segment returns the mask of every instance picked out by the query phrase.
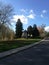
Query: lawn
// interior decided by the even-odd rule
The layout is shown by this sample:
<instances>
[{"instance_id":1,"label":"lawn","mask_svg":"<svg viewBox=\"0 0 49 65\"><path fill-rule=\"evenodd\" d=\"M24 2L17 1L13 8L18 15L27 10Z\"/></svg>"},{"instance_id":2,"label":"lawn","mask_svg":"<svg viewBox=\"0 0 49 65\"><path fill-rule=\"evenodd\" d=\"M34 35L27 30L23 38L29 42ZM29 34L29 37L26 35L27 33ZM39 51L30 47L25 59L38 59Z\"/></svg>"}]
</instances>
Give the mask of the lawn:
<instances>
[{"instance_id":1,"label":"lawn","mask_svg":"<svg viewBox=\"0 0 49 65\"><path fill-rule=\"evenodd\" d=\"M0 41L0 52L2 52L12 49L20 47L27 45L32 44L41 40L42 39L23 39L25 38L21 39L23 38L19 39L21 38L13 40L4 41Z\"/></svg>"}]
</instances>

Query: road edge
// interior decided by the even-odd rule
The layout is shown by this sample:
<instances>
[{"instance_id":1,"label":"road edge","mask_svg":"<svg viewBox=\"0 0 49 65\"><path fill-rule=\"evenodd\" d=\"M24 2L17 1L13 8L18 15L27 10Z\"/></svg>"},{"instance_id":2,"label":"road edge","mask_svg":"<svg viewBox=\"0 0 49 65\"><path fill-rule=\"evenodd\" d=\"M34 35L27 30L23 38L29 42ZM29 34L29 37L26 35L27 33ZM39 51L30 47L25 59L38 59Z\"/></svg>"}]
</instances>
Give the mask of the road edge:
<instances>
[{"instance_id":1,"label":"road edge","mask_svg":"<svg viewBox=\"0 0 49 65\"><path fill-rule=\"evenodd\" d=\"M20 48L13 49L3 52L0 53L0 58L2 58L10 55L18 52L29 48L34 46L44 41L42 41L41 39L41 41L33 43L34 44L27 45L23 47L18 47Z\"/></svg>"}]
</instances>

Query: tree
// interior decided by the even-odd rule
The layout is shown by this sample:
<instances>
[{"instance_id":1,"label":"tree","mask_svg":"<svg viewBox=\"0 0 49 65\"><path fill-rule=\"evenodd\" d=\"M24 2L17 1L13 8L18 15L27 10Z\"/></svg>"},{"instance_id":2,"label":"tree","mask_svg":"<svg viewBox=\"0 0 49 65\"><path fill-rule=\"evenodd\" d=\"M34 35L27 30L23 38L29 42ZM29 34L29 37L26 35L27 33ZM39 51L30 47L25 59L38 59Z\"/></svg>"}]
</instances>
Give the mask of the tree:
<instances>
[{"instance_id":1,"label":"tree","mask_svg":"<svg viewBox=\"0 0 49 65\"><path fill-rule=\"evenodd\" d=\"M5 35L4 36L4 32L6 32L6 28L2 27L4 26L8 26L12 24L11 23L10 21L13 13L13 9L11 5L3 4L1 1L0 4L0 22L1 26L0 24L0 29L2 33L3 39Z\"/></svg>"},{"instance_id":2,"label":"tree","mask_svg":"<svg viewBox=\"0 0 49 65\"><path fill-rule=\"evenodd\" d=\"M29 38L30 36L31 38L33 30L32 26L28 26L27 30Z\"/></svg>"},{"instance_id":3,"label":"tree","mask_svg":"<svg viewBox=\"0 0 49 65\"><path fill-rule=\"evenodd\" d=\"M3 39L5 40L10 39L12 40L14 37L14 31L12 30L8 27L4 25L2 25L2 28L0 30L0 39L4 40ZM1 25L1 24L0 23L0 25Z\"/></svg>"},{"instance_id":4,"label":"tree","mask_svg":"<svg viewBox=\"0 0 49 65\"><path fill-rule=\"evenodd\" d=\"M49 38L49 32L45 32L47 38L48 36Z\"/></svg>"},{"instance_id":5,"label":"tree","mask_svg":"<svg viewBox=\"0 0 49 65\"><path fill-rule=\"evenodd\" d=\"M43 30L44 32L45 30L44 29L46 25L47 24L42 24L41 27Z\"/></svg>"},{"instance_id":6,"label":"tree","mask_svg":"<svg viewBox=\"0 0 49 65\"><path fill-rule=\"evenodd\" d=\"M14 39L14 35L15 35L14 31L12 30L8 27L5 29L7 29L6 32L6 37L4 37L11 40Z\"/></svg>"},{"instance_id":7,"label":"tree","mask_svg":"<svg viewBox=\"0 0 49 65\"><path fill-rule=\"evenodd\" d=\"M19 38L21 37L22 33L23 27L22 23L20 19L18 19L16 23L16 37Z\"/></svg>"},{"instance_id":8,"label":"tree","mask_svg":"<svg viewBox=\"0 0 49 65\"><path fill-rule=\"evenodd\" d=\"M46 36L45 27L47 25L43 24L42 25L38 27L39 33L40 33L40 37L43 38Z\"/></svg>"},{"instance_id":9,"label":"tree","mask_svg":"<svg viewBox=\"0 0 49 65\"><path fill-rule=\"evenodd\" d=\"M11 5L7 5L2 3L0 7L0 23L5 24L10 24L10 20L12 16L13 10L12 6Z\"/></svg>"},{"instance_id":10,"label":"tree","mask_svg":"<svg viewBox=\"0 0 49 65\"><path fill-rule=\"evenodd\" d=\"M36 24L34 24L33 27L33 37L38 37L40 34L37 28Z\"/></svg>"}]
</instances>

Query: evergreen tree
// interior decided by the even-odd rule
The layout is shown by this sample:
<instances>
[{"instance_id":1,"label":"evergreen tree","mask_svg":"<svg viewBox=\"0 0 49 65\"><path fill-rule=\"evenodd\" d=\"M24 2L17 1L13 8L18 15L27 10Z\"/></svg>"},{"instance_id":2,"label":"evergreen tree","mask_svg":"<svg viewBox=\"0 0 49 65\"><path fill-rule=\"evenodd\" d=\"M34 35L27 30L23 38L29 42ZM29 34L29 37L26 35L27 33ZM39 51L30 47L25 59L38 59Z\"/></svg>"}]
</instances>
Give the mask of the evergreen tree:
<instances>
[{"instance_id":1,"label":"evergreen tree","mask_svg":"<svg viewBox=\"0 0 49 65\"><path fill-rule=\"evenodd\" d=\"M18 19L16 23L16 37L19 38L20 38L22 34L23 26L20 19Z\"/></svg>"},{"instance_id":2,"label":"evergreen tree","mask_svg":"<svg viewBox=\"0 0 49 65\"><path fill-rule=\"evenodd\" d=\"M36 24L34 24L33 27L33 37L39 37L40 34L37 28Z\"/></svg>"},{"instance_id":3,"label":"evergreen tree","mask_svg":"<svg viewBox=\"0 0 49 65\"><path fill-rule=\"evenodd\" d=\"M32 26L28 26L27 31L29 35L29 37L31 37L33 29Z\"/></svg>"}]
</instances>

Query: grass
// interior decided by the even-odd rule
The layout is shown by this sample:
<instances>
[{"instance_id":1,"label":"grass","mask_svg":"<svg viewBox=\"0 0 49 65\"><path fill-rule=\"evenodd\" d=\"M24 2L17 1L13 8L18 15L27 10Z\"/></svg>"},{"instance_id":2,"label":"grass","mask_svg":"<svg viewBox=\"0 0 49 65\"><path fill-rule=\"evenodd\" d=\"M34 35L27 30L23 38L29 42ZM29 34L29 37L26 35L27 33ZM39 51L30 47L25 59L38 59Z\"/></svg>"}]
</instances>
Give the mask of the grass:
<instances>
[{"instance_id":1,"label":"grass","mask_svg":"<svg viewBox=\"0 0 49 65\"><path fill-rule=\"evenodd\" d=\"M20 39L21 38L13 40L5 41L0 41L0 52L2 52L12 49L20 47L27 45L32 44L41 40L42 39L26 39L22 38Z\"/></svg>"}]
</instances>

